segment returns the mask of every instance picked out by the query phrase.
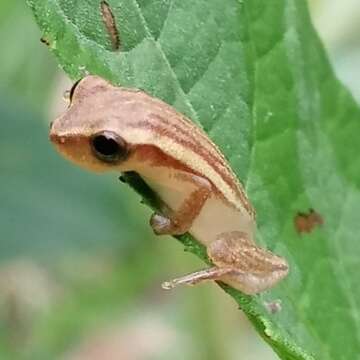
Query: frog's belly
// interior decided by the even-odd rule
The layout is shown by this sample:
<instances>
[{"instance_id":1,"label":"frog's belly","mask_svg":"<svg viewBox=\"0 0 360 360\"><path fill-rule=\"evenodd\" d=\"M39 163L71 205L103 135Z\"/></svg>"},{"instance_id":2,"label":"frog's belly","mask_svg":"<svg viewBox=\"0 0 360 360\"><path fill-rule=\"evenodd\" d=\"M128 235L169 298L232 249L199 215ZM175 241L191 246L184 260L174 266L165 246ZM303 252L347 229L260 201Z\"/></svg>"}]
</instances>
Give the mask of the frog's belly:
<instances>
[{"instance_id":1,"label":"frog's belly","mask_svg":"<svg viewBox=\"0 0 360 360\"><path fill-rule=\"evenodd\" d=\"M189 231L195 238L205 245L207 245L216 239L219 234L232 231L240 231L248 234L250 240L253 236L253 221L247 214L243 215L237 210L231 207L221 200L214 196L212 196L207 201Z\"/></svg>"},{"instance_id":2,"label":"frog's belly","mask_svg":"<svg viewBox=\"0 0 360 360\"><path fill-rule=\"evenodd\" d=\"M200 213L194 221L189 231L196 239L205 245L207 245L214 241L219 234L230 231L241 231L247 233L251 240L253 231L253 221L248 214L244 214L230 206L224 201L212 194L205 204ZM191 183L183 183L179 192L175 186L167 186L163 183L155 182L148 178L143 177L148 184L171 209L176 210L193 190ZM189 189L185 188L189 185Z\"/></svg>"}]
</instances>

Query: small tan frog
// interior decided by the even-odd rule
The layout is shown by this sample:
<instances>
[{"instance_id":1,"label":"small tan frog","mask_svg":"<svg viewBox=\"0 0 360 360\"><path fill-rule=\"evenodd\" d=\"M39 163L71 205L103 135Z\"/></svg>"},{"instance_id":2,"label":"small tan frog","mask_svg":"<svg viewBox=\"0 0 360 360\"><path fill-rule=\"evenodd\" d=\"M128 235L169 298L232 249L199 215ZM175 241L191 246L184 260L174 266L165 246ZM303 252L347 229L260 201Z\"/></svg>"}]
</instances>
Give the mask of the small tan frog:
<instances>
[{"instance_id":1,"label":"small tan frog","mask_svg":"<svg viewBox=\"0 0 360 360\"><path fill-rule=\"evenodd\" d=\"M287 275L289 266L284 259L256 245L254 241L255 223L255 213L242 187L221 152L202 130L172 107L142 91L123 88L114 86L98 76L87 76L75 85L70 94L71 105L65 114L51 124L50 138L60 153L80 166L93 171L137 172L150 187L156 192L164 204L161 213L155 213L151 218L150 223L156 234L181 234L188 232L206 246L208 254L214 266L162 284L164 288L171 288L180 284L193 284L208 280L219 280L247 294L254 294L270 288Z\"/></svg>"}]
</instances>

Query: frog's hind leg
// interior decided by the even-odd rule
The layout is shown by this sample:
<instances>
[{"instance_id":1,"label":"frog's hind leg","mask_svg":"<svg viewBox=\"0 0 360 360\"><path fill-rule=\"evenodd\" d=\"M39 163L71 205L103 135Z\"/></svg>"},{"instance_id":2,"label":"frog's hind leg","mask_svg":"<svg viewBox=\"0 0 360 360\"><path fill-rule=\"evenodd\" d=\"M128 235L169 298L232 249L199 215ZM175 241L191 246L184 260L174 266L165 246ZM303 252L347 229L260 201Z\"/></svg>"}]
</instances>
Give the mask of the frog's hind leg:
<instances>
[{"instance_id":1,"label":"frog's hind leg","mask_svg":"<svg viewBox=\"0 0 360 360\"><path fill-rule=\"evenodd\" d=\"M289 268L286 260L265 249L258 246L248 238L246 234L238 231L231 232L220 234L214 242L208 247L208 254L213 263L220 268L231 268L232 272L223 276L220 280L247 294L254 294L269 289L286 276Z\"/></svg>"},{"instance_id":2,"label":"frog's hind leg","mask_svg":"<svg viewBox=\"0 0 360 360\"><path fill-rule=\"evenodd\" d=\"M284 259L266 250L259 247L247 238L244 233L237 231L220 234L217 238L208 248L208 255L215 266L170 281L163 284L163 288L170 289L181 284L193 285L208 280L222 281L247 294L254 294L270 288L287 275L288 271L288 264Z\"/></svg>"}]
</instances>

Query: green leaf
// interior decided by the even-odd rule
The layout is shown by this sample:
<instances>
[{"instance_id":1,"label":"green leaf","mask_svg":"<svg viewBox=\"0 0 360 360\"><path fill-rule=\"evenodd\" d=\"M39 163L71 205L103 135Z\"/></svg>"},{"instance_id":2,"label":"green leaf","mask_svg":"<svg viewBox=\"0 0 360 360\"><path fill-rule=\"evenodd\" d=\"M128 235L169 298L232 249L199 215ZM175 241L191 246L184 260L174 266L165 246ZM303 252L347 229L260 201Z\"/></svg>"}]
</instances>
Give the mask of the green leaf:
<instances>
[{"instance_id":1,"label":"green leaf","mask_svg":"<svg viewBox=\"0 0 360 360\"><path fill-rule=\"evenodd\" d=\"M196 0L108 0L114 14L121 42L121 51L111 51L111 43L102 19L99 0L29 0L39 25L63 68L74 80L88 73L100 75L118 84L142 88L173 105L203 127L224 152L238 176L246 186L247 192L257 211L257 241L287 258L292 269L288 278L269 292L253 297L245 296L232 289L225 287L249 317L264 338L283 359L354 359L360 352L360 288L357 284L357 255L360 250L358 217L360 200L360 158L356 137L360 131L360 113L351 96L336 79L311 24L305 2L301 0ZM298 212L306 212L311 208L322 216L325 225L301 236L294 227L294 218ZM282 310L273 315L267 312L263 302L278 299L282 301ZM187 238L194 253L202 254L191 239Z\"/></svg>"}]
</instances>

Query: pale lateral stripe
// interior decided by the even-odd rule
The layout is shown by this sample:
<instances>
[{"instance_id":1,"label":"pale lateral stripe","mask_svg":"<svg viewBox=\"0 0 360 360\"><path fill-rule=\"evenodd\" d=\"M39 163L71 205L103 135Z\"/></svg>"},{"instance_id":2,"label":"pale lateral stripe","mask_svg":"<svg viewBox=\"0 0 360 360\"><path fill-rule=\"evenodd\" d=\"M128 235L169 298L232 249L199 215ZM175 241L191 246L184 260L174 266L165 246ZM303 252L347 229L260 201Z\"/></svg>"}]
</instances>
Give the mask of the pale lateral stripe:
<instances>
[{"instance_id":1,"label":"pale lateral stripe","mask_svg":"<svg viewBox=\"0 0 360 360\"><path fill-rule=\"evenodd\" d=\"M201 128L200 128L184 115L176 111L170 106L161 100L153 97L144 92L140 91L136 95L137 97L135 102L133 98L134 93L129 94L133 97L125 102L129 103L134 102L138 106L143 105L144 108L149 108L149 105L152 109L152 112L167 121L169 125L173 125L179 127L185 131L189 131L192 136L197 138L198 140L200 137L204 145L206 144L206 148L215 156L219 157L226 163L226 161L223 155L217 148L214 144L208 137ZM120 104L123 105L123 102ZM225 167L228 169L228 166ZM157 110L156 112L153 110Z\"/></svg>"},{"instance_id":2,"label":"pale lateral stripe","mask_svg":"<svg viewBox=\"0 0 360 360\"><path fill-rule=\"evenodd\" d=\"M138 128L137 129L123 128L125 138L130 139L132 144L147 144L155 146L158 146L160 140L162 145L161 148L165 153L176 159L181 159L182 162L190 168L202 174L205 174L215 185L227 200L235 207L243 213L247 213L246 209L241 205L235 193L227 183L222 178L204 159L194 152L186 149L175 141L168 137L163 137L157 133L153 133L151 130Z\"/></svg>"},{"instance_id":3,"label":"pale lateral stripe","mask_svg":"<svg viewBox=\"0 0 360 360\"><path fill-rule=\"evenodd\" d=\"M229 176L236 186L242 200L248 203L248 200L241 184L232 170L229 166L224 156L214 143L213 144L202 130L193 124L190 124L187 119L188 124L184 124L184 120L177 118L176 122L173 117L168 121L162 121L156 118L146 116L139 122L148 122L150 128L152 124L154 125L159 125L176 139L177 138L184 141L189 141L190 138L194 146L195 145L200 143L200 146L206 149L216 160L216 166L214 163L214 166L218 167L220 171ZM181 128L181 129L187 133L181 133L175 128L175 124ZM135 125L134 124L133 120L127 124ZM250 210L252 206L249 204ZM156 113L151 114L156 116Z\"/></svg>"},{"instance_id":4,"label":"pale lateral stripe","mask_svg":"<svg viewBox=\"0 0 360 360\"><path fill-rule=\"evenodd\" d=\"M159 125L169 134L175 139L179 139L188 142L190 138L191 142L194 146L200 143L203 148L204 148L217 160L216 165L220 168L226 173L230 173L229 174L235 182L235 178L229 170L227 166L224 165L224 161L219 155L220 153L215 151L214 146L210 146L209 144L205 143L201 143L202 139L198 139L197 136L193 136L191 133L185 134L178 131L173 127L171 123L165 123L158 121L154 121L150 120L146 120L149 125L149 129L153 125ZM134 126L134 122L128 122L127 124Z\"/></svg>"},{"instance_id":5,"label":"pale lateral stripe","mask_svg":"<svg viewBox=\"0 0 360 360\"><path fill-rule=\"evenodd\" d=\"M142 99L137 99L137 104L144 104L147 109L150 103L152 110L152 112L167 121L169 125L177 126L185 131L189 131L189 135L198 139L201 138L203 143L212 154L217 156L224 160L225 159L222 153L218 151L218 150L212 141L208 137L201 128L200 128L194 123L189 119L182 114L176 111L171 107L169 105L158 99L150 97L149 95L142 93L146 96ZM157 112L153 112L156 108Z\"/></svg>"}]
</instances>

